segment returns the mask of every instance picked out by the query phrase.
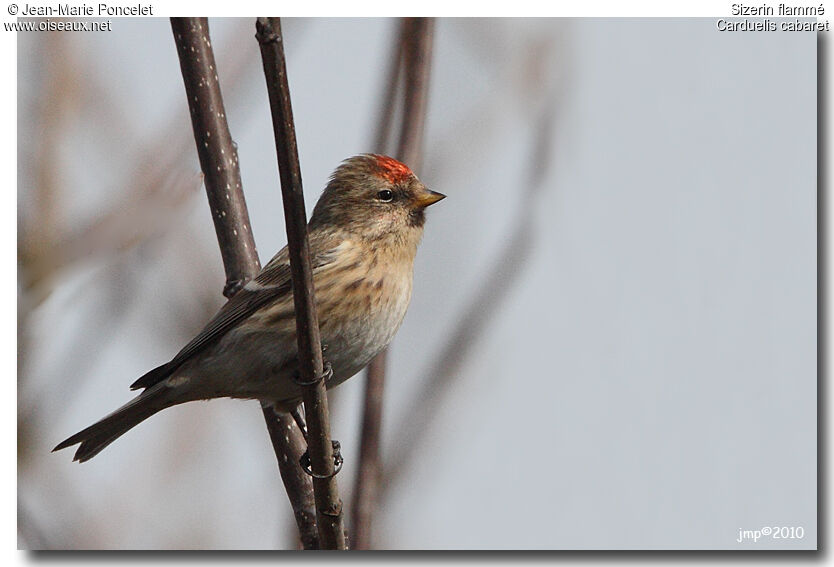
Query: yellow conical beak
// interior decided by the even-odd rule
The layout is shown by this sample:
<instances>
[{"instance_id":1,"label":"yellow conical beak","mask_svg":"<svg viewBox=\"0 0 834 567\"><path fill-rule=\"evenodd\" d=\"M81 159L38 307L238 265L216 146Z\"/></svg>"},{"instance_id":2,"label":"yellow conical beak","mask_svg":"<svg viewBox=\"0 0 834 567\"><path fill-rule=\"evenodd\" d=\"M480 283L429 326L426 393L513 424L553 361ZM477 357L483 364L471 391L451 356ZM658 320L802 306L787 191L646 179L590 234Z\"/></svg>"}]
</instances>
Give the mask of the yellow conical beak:
<instances>
[{"instance_id":1,"label":"yellow conical beak","mask_svg":"<svg viewBox=\"0 0 834 567\"><path fill-rule=\"evenodd\" d=\"M433 191L427 189L420 194L416 200L417 206L424 208L429 206L445 198L446 195Z\"/></svg>"}]
</instances>

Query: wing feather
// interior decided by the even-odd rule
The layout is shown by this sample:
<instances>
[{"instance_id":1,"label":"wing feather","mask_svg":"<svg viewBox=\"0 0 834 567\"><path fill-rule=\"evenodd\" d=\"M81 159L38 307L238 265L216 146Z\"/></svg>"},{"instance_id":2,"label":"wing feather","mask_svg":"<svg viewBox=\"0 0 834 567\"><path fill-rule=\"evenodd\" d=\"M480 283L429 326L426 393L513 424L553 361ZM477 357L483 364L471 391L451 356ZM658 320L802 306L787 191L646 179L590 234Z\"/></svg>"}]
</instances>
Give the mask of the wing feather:
<instances>
[{"instance_id":1,"label":"wing feather","mask_svg":"<svg viewBox=\"0 0 834 567\"><path fill-rule=\"evenodd\" d=\"M264 306L288 295L292 289L291 274L286 246L265 266L259 274L228 301L195 338L183 347L171 361L150 371L138 379L129 387L133 390L151 387L167 378L182 364L218 340L242 321L249 317ZM315 255L312 262L314 270L332 262L336 256L331 247L324 247L325 252Z\"/></svg>"}]
</instances>

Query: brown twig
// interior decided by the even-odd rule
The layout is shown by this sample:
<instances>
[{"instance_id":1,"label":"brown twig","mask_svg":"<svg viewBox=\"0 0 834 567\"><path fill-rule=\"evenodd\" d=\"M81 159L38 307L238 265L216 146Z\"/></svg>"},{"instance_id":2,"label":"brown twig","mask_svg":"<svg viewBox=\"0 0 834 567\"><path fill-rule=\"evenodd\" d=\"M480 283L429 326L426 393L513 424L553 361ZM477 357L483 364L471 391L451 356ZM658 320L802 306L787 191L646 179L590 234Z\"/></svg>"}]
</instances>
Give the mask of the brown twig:
<instances>
[{"instance_id":1,"label":"brown twig","mask_svg":"<svg viewBox=\"0 0 834 567\"><path fill-rule=\"evenodd\" d=\"M342 503L339 497L330 434L330 426L319 331L314 298L306 215L283 45L280 18L258 18L256 25L256 36L260 46L271 108L285 216L292 278L298 346L299 372L301 380L309 384L302 387L303 398L308 427L308 448L311 463L319 538L323 549L346 549L346 543L342 515Z\"/></svg>"},{"instance_id":2,"label":"brown twig","mask_svg":"<svg viewBox=\"0 0 834 567\"><path fill-rule=\"evenodd\" d=\"M384 120L380 123L377 141L381 147L385 142L385 134L389 128L388 121L393 119L393 109L397 84L400 73L400 65L404 65L405 93L399 141L396 157L413 168L419 168L427 105L433 33L433 20L424 18L407 18L402 21L399 41L395 61L400 63L391 67L388 86L384 99L382 116ZM372 521L381 479L380 452L381 421L387 349L372 360L367 371L359 460L351 515L354 549L371 549Z\"/></svg>"},{"instance_id":3,"label":"brown twig","mask_svg":"<svg viewBox=\"0 0 834 567\"><path fill-rule=\"evenodd\" d=\"M32 454L33 441L38 431L38 417L50 412L44 412L43 398L24 394L32 391L32 375L29 369L30 354L37 343L33 339L31 316L33 311L51 292L54 275L50 268L56 260L55 247L56 236L60 231L63 200L60 167L61 143L64 138L70 108L77 104L78 82L73 72L75 53L69 38L62 34L49 34L44 39L44 56L42 68L42 88L37 90L39 99L35 113L37 125L33 131L42 133L34 136L33 154L27 161L22 147L19 151L22 164L28 161L32 179L33 198L29 207L19 205L19 210L25 213L18 222L18 274L19 278L17 343L18 385L18 426L17 430L19 466L25 467ZM47 285L37 286L33 284L38 281Z\"/></svg>"},{"instance_id":4,"label":"brown twig","mask_svg":"<svg viewBox=\"0 0 834 567\"><path fill-rule=\"evenodd\" d=\"M186 90L198 153L227 278L224 295L231 296L260 271L260 266L251 230L241 183L237 153L228 127L206 18L170 18ZM316 529L313 512L311 483L298 466L286 466L286 463L297 463L303 446L303 440L300 432L290 417L277 414L270 408L264 408L263 412L277 458L282 478L295 515L304 547L316 547Z\"/></svg>"},{"instance_id":5,"label":"brown twig","mask_svg":"<svg viewBox=\"0 0 834 567\"><path fill-rule=\"evenodd\" d=\"M504 246L482 277L479 291L456 319L457 323L442 349L420 381L422 385L419 393L411 398L412 402L402 413L394 436L395 451L386 464L388 482L384 486L381 499L387 498L393 491L416 452L432 421L432 417L439 409L442 399L448 394L464 363L487 328L487 324L498 310L520 278L528 264L536 227L534 222L535 208L523 207L519 212ZM561 91L546 95L547 104L532 115L533 142L526 173L524 201L534 203L542 192L551 188L545 182L551 167L555 141L554 137L561 98Z\"/></svg>"},{"instance_id":6,"label":"brown twig","mask_svg":"<svg viewBox=\"0 0 834 567\"><path fill-rule=\"evenodd\" d=\"M372 521L377 502L378 487L380 480L380 460L381 426L386 360L386 350L373 359L367 368L361 430L360 450L353 495L351 511L352 548L358 550L371 549Z\"/></svg>"},{"instance_id":7,"label":"brown twig","mask_svg":"<svg viewBox=\"0 0 834 567\"><path fill-rule=\"evenodd\" d=\"M415 169L419 169L422 152L422 144L428 98L428 92L433 33L433 18L408 18L403 26L405 67L406 73L404 110L398 149L396 157Z\"/></svg>"},{"instance_id":8,"label":"brown twig","mask_svg":"<svg viewBox=\"0 0 834 567\"><path fill-rule=\"evenodd\" d=\"M27 294L37 302L49 293L49 284L59 272L80 261L86 261L92 257L114 255L170 230L182 212L180 207L192 198L192 189L202 185L202 176L192 176L192 167L184 163L195 147L193 136L181 128L179 108L176 115L167 120L168 127L159 131L154 140L148 142L142 150L132 156L133 170L124 173L126 191L121 192L118 199L86 224L69 226L62 229L48 217L34 227L41 235L45 229L54 228L48 241L29 234L28 222L22 223L20 243L20 272ZM130 132L125 132L126 123L113 128L122 109L114 100L111 93L94 77L85 77L80 94L72 73L73 63L67 59L71 43L48 50L61 60L55 69L47 69L44 76L53 78L44 83L53 88L46 89L48 96L59 85L58 100L48 102L38 113L48 122L74 113L63 110L66 105L95 106L95 112L86 119L101 132L107 145L117 139L132 137ZM252 64L240 56L239 50L228 51L230 55L225 66L233 71L225 78L232 87L224 92L225 100L239 98ZM54 164L57 160L35 156L38 192L43 191L42 183L52 181L50 176L41 176L46 164ZM53 200L39 197L34 200L39 210L23 219L43 217L43 204L52 205L46 213L54 209ZM75 386L77 381L67 381L68 386ZM57 128L41 128L53 133ZM165 152L160 154L159 147L165 147ZM72 76L63 78L64 71Z\"/></svg>"},{"instance_id":9,"label":"brown twig","mask_svg":"<svg viewBox=\"0 0 834 567\"><path fill-rule=\"evenodd\" d=\"M229 298L249 279L255 276L260 269L243 193L236 148L230 135L218 79L216 64L210 42L207 18L170 18L177 47L190 110L195 141L227 278L223 294Z\"/></svg>"},{"instance_id":10,"label":"brown twig","mask_svg":"<svg viewBox=\"0 0 834 567\"><path fill-rule=\"evenodd\" d=\"M181 220L184 206L194 198L202 185L202 173L196 174L187 159L194 153L194 134L182 128L182 119L188 115L187 105L184 110L177 107L166 122L168 126L160 131L132 156L133 168L124 172L120 186L127 187L110 206L88 222L53 231L54 238L34 248L28 241L28 219L40 219L40 214L26 215L21 223L19 270L23 290L19 296L19 369L25 365L27 342L25 329L29 311L49 293L49 284L65 270L94 258L107 260L100 279L111 281L112 285L99 287L104 291L98 309L87 313L86 322L76 325L86 331L74 334L69 352L87 352L101 348L116 337L114 326L120 324L115 316L121 310L128 309L135 296L131 287L142 283L133 278L116 282L137 258L122 253L176 231L177 221ZM61 61L47 63L44 76L56 78L45 83L60 86L58 94L49 94L54 88L46 89L46 96L57 100L46 100L42 109L54 109L68 103L97 108L92 114L87 110L86 120L105 136L103 143L112 145L117 130L125 138L124 123L115 128L116 117L125 110L113 101L113 94L99 81L86 76L77 95L72 80L59 77L62 70L71 73L78 66L66 58L72 44L62 44L48 51ZM185 274L178 287L190 288L189 295L207 309L191 309L178 302L176 293L166 295L164 299L185 316L173 318L176 326L168 330L173 334L186 333L186 339L214 312L216 301L207 301L209 292L203 284L206 280L198 270ZM220 49L227 56L225 68L232 69L224 79L232 86L224 91L224 101L240 101L253 66L251 61L241 57L240 50ZM90 375L86 367L95 363L94 357L76 357L67 371L68 379L50 385L51 399L63 409L68 407L61 402ZM19 400L18 417L22 424L36 419L33 413L46 410L43 396L36 390L25 389ZM56 160L37 158L35 162L39 171L45 163L55 165ZM59 128L41 128L43 132L58 133ZM39 112L49 120L57 113ZM46 254L49 260L39 259L38 254ZM73 103L74 96L79 96L82 102ZM38 231L43 232L42 222L38 221ZM37 269L32 273L32 265L48 270ZM37 198L38 206L47 201Z\"/></svg>"},{"instance_id":11,"label":"brown twig","mask_svg":"<svg viewBox=\"0 0 834 567\"><path fill-rule=\"evenodd\" d=\"M395 34L394 45L390 52L386 80L385 90L376 120L373 137L374 141L373 150L387 155L388 151L387 147L390 132L394 119L397 103L397 96L403 64L404 31L403 26L407 20L403 20Z\"/></svg>"},{"instance_id":12,"label":"brown twig","mask_svg":"<svg viewBox=\"0 0 834 567\"><path fill-rule=\"evenodd\" d=\"M263 410L271 441L276 450L279 470L288 495L290 499L301 543L303 549L319 549L319 544L312 484L308 475L302 471L298 464L300 458L306 449L306 443L294 420L285 414L278 414L270 407Z\"/></svg>"},{"instance_id":13,"label":"brown twig","mask_svg":"<svg viewBox=\"0 0 834 567\"><path fill-rule=\"evenodd\" d=\"M44 40L47 57L45 63L41 105L37 110L42 136L38 136L30 166L33 170L34 194L31 204L31 216L21 221L18 255L24 289L29 295L30 306L35 306L50 293L54 272L51 266L55 263L57 256L55 246L62 225L63 201L60 167L61 132L66 128L67 118L72 115L72 108L78 104L79 84L73 70L75 53L68 38L50 37Z\"/></svg>"}]
</instances>

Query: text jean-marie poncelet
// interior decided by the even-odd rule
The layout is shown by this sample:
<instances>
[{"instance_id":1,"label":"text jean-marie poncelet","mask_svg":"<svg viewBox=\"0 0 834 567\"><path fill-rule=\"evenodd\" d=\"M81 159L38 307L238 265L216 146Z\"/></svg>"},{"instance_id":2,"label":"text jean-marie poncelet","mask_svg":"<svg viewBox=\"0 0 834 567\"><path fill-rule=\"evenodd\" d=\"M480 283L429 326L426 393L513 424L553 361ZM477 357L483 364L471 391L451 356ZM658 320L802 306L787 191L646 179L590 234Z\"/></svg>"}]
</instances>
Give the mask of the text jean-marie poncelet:
<instances>
[{"instance_id":1,"label":"text jean-marie poncelet","mask_svg":"<svg viewBox=\"0 0 834 567\"><path fill-rule=\"evenodd\" d=\"M149 4L141 4L125 5L101 3L95 4L73 4L65 3L37 5L26 3L18 15L23 17L42 16L80 16L84 17L143 16L153 16L153 6Z\"/></svg>"}]
</instances>

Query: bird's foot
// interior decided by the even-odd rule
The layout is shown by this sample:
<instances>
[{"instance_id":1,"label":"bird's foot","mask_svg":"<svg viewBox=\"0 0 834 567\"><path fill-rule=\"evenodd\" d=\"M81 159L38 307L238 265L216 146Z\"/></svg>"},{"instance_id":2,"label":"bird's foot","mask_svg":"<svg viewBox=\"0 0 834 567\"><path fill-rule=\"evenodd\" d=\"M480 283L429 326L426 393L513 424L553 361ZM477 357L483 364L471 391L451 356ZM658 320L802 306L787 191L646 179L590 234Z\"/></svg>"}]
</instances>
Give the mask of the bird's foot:
<instances>
[{"instance_id":1,"label":"bird's foot","mask_svg":"<svg viewBox=\"0 0 834 567\"><path fill-rule=\"evenodd\" d=\"M309 449L304 452L299 461L302 470L313 478L325 479L330 478L338 474L342 467L344 460L340 451L340 442L336 440L332 440L332 449L333 453L334 469L332 473L323 475L317 474L312 471Z\"/></svg>"},{"instance_id":2,"label":"bird's foot","mask_svg":"<svg viewBox=\"0 0 834 567\"><path fill-rule=\"evenodd\" d=\"M300 412L300 404L291 410L291 414L303 437L306 443L308 439L308 435L306 423L303 417Z\"/></svg>"},{"instance_id":3,"label":"bird's foot","mask_svg":"<svg viewBox=\"0 0 834 567\"><path fill-rule=\"evenodd\" d=\"M326 361L323 364L323 369L321 375L310 381L304 381L298 373L293 373L291 378L297 385L304 386L313 385L324 379L325 383L332 379L333 374L332 365Z\"/></svg>"}]
</instances>

